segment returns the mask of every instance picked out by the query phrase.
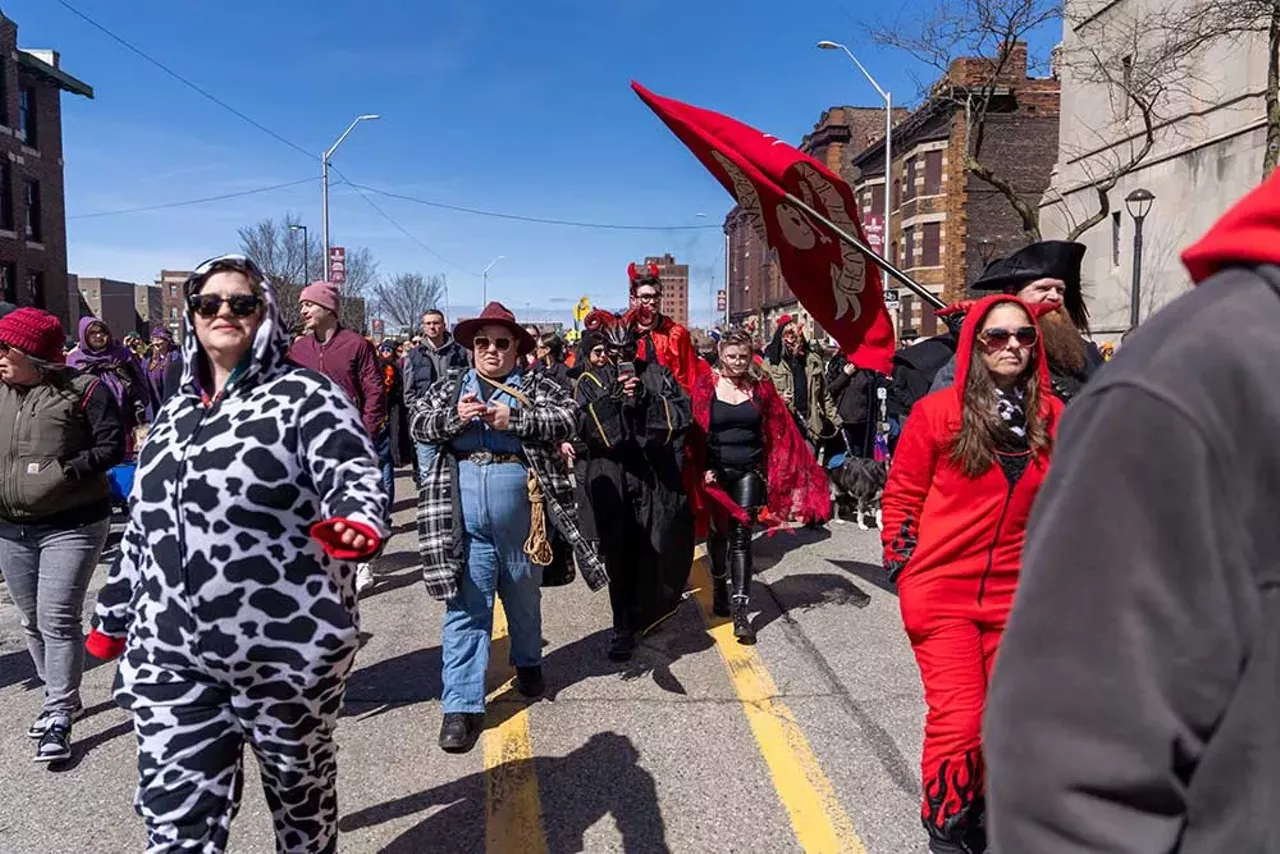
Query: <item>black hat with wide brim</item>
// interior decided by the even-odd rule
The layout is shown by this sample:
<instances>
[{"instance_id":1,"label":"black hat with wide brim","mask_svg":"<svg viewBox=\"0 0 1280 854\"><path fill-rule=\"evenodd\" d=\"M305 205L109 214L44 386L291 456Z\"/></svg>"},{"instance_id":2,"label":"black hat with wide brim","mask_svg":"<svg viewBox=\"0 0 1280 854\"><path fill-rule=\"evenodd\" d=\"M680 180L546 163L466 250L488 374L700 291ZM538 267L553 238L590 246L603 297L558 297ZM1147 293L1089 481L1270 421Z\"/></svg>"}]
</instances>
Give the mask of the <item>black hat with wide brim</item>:
<instances>
[{"instance_id":1,"label":"black hat with wide brim","mask_svg":"<svg viewBox=\"0 0 1280 854\"><path fill-rule=\"evenodd\" d=\"M517 322L514 314L501 303L495 301L489 303L479 316L460 321L455 325L454 338L460 345L469 350L474 350L474 337L483 326L490 325L500 325L510 330L517 345L518 355L527 355L535 349L536 343L532 335Z\"/></svg>"},{"instance_id":2,"label":"black hat with wide brim","mask_svg":"<svg viewBox=\"0 0 1280 854\"><path fill-rule=\"evenodd\" d=\"M992 261L970 288L975 291L998 291L1014 293L1034 281L1046 278L1059 279L1066 284L1068 291L1080 289L1081 267L1086 248L1083 244L1068 241L1048 240L1031 244L1005 258Z\"/></svg>"}]
</instances>

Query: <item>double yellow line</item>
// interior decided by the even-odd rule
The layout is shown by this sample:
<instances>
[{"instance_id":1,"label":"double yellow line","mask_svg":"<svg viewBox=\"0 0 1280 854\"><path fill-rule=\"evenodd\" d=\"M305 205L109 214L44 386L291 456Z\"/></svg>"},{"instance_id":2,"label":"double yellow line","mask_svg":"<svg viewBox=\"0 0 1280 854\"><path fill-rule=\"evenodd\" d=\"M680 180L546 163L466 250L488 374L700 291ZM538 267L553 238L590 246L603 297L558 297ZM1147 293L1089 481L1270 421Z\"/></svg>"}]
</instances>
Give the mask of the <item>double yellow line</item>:
<instances>
[{"instance_id":1,"label":"double yellow line","mask_svg":"<svg viewBox=\"0 0 1280 854\"><path fill-rule=\"evenodd\" d=\"M693 565L691 577L702 618L719 651L801 849L810 854L866 854L866 848L841 805L793 713L779 697L779 690L753 647L737 643L729 620L712 615L711 584L705 557L698 558ZM496 602L488 684L497 685L488 698L488 726L482 738L486 785L487 854L544 854L548 851L535 770L527 704L514 689L508 658L507 622L500 604Z\"/></svg>"}]
</instances>

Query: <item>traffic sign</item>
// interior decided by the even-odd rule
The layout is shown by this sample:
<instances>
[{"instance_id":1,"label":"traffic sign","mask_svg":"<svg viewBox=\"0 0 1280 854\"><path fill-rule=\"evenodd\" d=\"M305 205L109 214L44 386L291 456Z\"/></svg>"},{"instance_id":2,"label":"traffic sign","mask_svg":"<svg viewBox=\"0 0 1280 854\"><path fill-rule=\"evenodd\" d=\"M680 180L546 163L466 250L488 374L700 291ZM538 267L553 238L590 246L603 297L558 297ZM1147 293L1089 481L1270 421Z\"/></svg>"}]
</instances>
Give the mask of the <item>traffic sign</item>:
<instances>
[{"instance_id":1,"label":"traffic sign","mask_svg":"<svg viewBox=\"0 0 1280 854\"><path fill-rule=\"evenodd\" d=\"M592 306L588 297L584 295L580 299L575 306L574 311L574 315L575 321L580 322L591 312Z\"/></svg>"},{"instance_id":2,"label":"traffic sign","mask_svg":"<svg viewBox=\"0 0 1280 854\"><path fill-rule=\"evenodd\" d=\"M727 306L727 293L725 289L720 289L717 293L717 311L724 312Z\"/></svg>"},{"instance_id":3,"label":"traffic sign","mask_svg":"<svg viewBox=\"0 0 1280 854\"><path fill-rule=\"evenodd\" d=\"M345 248L338 246L332 246L329 251L328 268L328 281L335 285L340 285L345 284L346 279L345 256Z\"/></svg>"},{"instance_id":4,"label":"traffic sign","mask_svg":"<svg viewBox=\"0 0 1280 854\"><path fill-rule=\"evenodd\" d=\"M884 297L886 308L892 311L900 308L900 304L899 293L897 289L889 288L884 290Z\"/></svg>"}]
</instances>

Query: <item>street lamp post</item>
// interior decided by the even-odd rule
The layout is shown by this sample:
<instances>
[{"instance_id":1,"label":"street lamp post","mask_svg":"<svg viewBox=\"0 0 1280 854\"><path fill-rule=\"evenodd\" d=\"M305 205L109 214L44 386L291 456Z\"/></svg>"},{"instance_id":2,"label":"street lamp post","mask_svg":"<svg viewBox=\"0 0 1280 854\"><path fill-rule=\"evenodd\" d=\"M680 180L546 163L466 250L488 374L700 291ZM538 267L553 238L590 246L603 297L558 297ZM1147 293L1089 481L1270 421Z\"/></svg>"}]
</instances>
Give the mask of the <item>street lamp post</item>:
<instances>
[{"instance_id":1,"label":"street lamp post","mask_svg":"<svg viewBox=\"0 0 1280 854\"><path fill-rule=\"evenodd\" d=\"M310 284L309 267L309 241L308 226L299 224L292 224L288 227L290 231L302 231L304 244L303 248L304 252L304 277L303 286Z\"/></svg>"},{"instance_id":2,"label":"street lamp post","mask_svg":"<svg viewBox=\"0 0 1280 854\"><path fill-rule=\"evenodd\" d=\"M324 256L322 263L326 265L323 279L328 280L327 266L330 248L329 223L329 180L328 176L330 160L340 145L361 121L379 119L378 114L364 114L356 117L331 147L322 154L322 225Z\"/></svg>"},{"instance_id":3,"label":"street lamp post","mask_svg":"<svg viewBox=\"0 0 1280 854\"><path fill-rule=\"evenodd\" d=\"M487 295L487 285L490 270L500 261L506 256L499 255L484 268L482 275L483 284L482 289L482 307L488 304Z\"/></svg>"},{"instance_id":4,"label":"street lamp post","mask_svg":"<svg viewBox=\"0 0 1280 854\"><path fill-rule=\"evenodd\" d=\"M1125 199L1126 206L1135 224L1133 255L1133 271L1131 287L1130 330L1136 327L1139 323L1142 264L1143 232L1144 221L1152 206L1154 199L1154 194L1144 188L1138 188L1131 192Z\"/></svg>"},{"instance_id":5,"label":"street lamp post","mask_svg":"<svg viewBox=\"0 0 1280 854\"><path fill-rule=\"evenodd\" d=\"M892 94L883 89L856 57L847 47L840 43L824 40L818 43L817 48L825 50L843 50L884 100L885 104L885 139L884 200L881 253L887 257L890 243L889 239L892 207L891 193L892 181Z\"/></svg>"}]
</instances>

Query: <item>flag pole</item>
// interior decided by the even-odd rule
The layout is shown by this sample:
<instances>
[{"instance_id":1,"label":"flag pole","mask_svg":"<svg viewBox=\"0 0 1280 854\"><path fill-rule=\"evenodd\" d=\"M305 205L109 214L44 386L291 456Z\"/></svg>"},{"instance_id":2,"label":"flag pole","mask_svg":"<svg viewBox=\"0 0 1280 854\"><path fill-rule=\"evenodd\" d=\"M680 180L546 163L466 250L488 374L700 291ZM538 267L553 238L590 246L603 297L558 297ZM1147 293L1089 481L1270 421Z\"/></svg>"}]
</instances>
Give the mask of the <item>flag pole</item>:
<instances>
[{"instance_id":1,"label":"flag pole","mask_svg":"<svg viewBox=\"0 0 1280 854\"><path fill-rule=\"evenodd\" d=\"M788 191L785 198L824 225L839 237L861 251L888 273L905 285L923 301L936 309L946 307L944 302L876 252L866 243L837 226L833 222L800 199ZM886 239L888 234L887 223L885 229Z\"/></svg>"}]
</instances>

